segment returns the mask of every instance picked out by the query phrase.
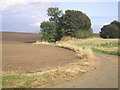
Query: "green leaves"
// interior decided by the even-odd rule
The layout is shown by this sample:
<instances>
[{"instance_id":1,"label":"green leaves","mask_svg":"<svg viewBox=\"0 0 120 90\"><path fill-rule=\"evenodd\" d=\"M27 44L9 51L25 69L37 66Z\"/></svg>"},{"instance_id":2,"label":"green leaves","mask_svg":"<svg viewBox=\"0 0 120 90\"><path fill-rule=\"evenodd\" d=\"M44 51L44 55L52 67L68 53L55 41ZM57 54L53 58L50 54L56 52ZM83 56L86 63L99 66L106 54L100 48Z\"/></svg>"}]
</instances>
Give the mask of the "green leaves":
<instances>
[{"instance_id":1,"label":"green leaves","mask_svg":"<svg viewBox=\"0 0 120 90\"><path fill-rule=\"evenodd\" d=\"M74 37L74 35L77 31L82 30L89 30L87 29L91 28L91 22L88 16L84 14L80 11L72 10L68 10L64 12L66 13L60 18L59 18L58 22L59 20L58 25L59 25L58 29L59 31L57 32L61 33L61 37L65 36L69 36L67 35Z\"/></svg>"},{"instance_id":2,"label":"green leaves","mask_svg":"<svg viewBox=\"0 0 120 90\"><path fill-rule=\"evenodd\" d=\"M48 8L47 13L48 16L50 16L52 17L48 20L53 21L57 21L60 16L62 16L62 10L59 10L59 8Z\"/></svg>"},{"instance_id":3,"label":"green leaves","mask_svg":"<svg viewBox=\"0 0 120 90\"><path fill-rule=\"evenodd\" d=\"M50 20L49 18L50 21L44 22L42 22L40 27L41 27L42 30L41 30L43 37L42 38L47 41L50 42L55 42L56 41L58 36L57 35L57 25L58 19L62 14L62 10L59 10L59 8L48 8L47 13L48 16L50 16Z\"/></svg>"},{"instance_id":4,"label":"green leaves","mask_svg":"<svg viewBox=\"0 0 120 90\"><path fill-rule=\"evenodd\" d=\"M92 33L91 29L87 29L89 30L79 30L75 31L74 36L77 38L87 38L91 36L92 34Z\"/></svg>"},{"instance_id":5,"label":"green leaves","mask_svg":"<svg viewBox=\"0 0 120 90\"><path fill-rule=\"evenodd\" d=\"M100 37L105 38L119 38L120 36L120 32L119 34L120 30L120 22L116 21L112 21L114 22L111 22L111 24L105 25L101 28Z\"/></svg>"},{"instance_id":6,"label":"green leaves","mask_svg":"<svg viewBox=\"0 0 120 90\"><path fill-rule=\"evenodd\" d=\"M41 32L43 36L42 38L45 40L47 40L49 42L55 42L56 40L56 29L55 22L45 21L43 22L42 22L40 27L42 28L41 31Z\"/></svg>"},{"instance_id":7,"label":"green leaves","mask_svg":"<svg viewBox=\"0 0 120 90\"><path fill-rule=\"evenodd\" d=\"M88 16L80 11L72 10L66 10L64 15L62 12L63 11L58 9L60 8L48 8L47 13L48 16L50 16L50 20L49 18L50 21L45 22L41 23L41 26L40 26L42 30L41 31L43 36L43 40L44 39L49 42L54 42L61 39L62 37L67 36L75 37L80 38L86 38L88 37L93 33L89 30L93 30L89 28L91 28L91 22Z\"/></svg>"}]
</instances>

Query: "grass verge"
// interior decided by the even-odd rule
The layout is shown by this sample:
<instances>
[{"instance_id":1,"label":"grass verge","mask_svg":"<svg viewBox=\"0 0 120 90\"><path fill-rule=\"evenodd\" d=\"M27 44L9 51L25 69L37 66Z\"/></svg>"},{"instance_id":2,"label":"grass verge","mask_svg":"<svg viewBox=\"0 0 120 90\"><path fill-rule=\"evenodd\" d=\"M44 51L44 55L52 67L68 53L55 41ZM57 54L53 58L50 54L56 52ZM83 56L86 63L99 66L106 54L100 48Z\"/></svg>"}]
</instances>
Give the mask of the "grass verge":
<instances>
[{"instance_id":1,"label":"grass verge","mask_svg":"<svg viewBox=\"0 0 120 90\"><path fill-rule=\"evenodd\" d=\"M120 41L119 43L118 39L109 39L95 38L89 38L87 39L73 39L66 41L60 41L55 44L59 45L60 44L72 46L76 47L81 48L84 50L89 49L89 52L91 48L92 51L104 53L112 55L120 55L120 52L118 48L120 45Z\"/></svg>"},{"instance_id":2,"label":"grass verge","mask_svg":"<svg viewBox=\"0 0 120 90\"><path fill-rule=\"evenodd\" d=\"M105 53L111 55L116 55L120 56L120 52L118 51L109 51L108 49L108 51L95 48L92 49L96 52Z\"/></svg>"}]
</instances>

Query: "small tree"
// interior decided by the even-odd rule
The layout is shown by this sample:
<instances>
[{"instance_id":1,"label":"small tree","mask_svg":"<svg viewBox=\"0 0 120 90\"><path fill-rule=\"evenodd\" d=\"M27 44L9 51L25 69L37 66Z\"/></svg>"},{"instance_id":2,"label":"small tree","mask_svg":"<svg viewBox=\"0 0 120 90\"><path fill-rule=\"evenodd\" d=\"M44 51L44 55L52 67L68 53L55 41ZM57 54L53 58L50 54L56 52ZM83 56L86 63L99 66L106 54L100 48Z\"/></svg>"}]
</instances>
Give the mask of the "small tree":
<instances>
[{"instance_id":1,"label":"small tree","mask_svg":"<svg viewBox=\"0 0 120 90\"><path fill-rule=\"evenodd\" d=\"M50 16L50 20L49 18L50 21L45 22L45 21L41 23L40 28L41 26L41 32L43 36L42 37L43 39L49 42L55 42L57 39L57 32L56 34L57 28L57 23L58 19L62 14L62 10L59 10L59 8L48 8L47 13L48 16Z\"/></svg>"},{"instance_id":2,"label":"small tree","mask_svg":"<svg viewBox=\"0 0 120 90\"><path fill-rule=\"evenodd\" d=\"M55 22L45 21L43 22L42 22L40 26L41 28L41 32L43 36L42 37L43 39L49 42L55 42L56 40L56 35Z\"/></svg>"}]
</instances>

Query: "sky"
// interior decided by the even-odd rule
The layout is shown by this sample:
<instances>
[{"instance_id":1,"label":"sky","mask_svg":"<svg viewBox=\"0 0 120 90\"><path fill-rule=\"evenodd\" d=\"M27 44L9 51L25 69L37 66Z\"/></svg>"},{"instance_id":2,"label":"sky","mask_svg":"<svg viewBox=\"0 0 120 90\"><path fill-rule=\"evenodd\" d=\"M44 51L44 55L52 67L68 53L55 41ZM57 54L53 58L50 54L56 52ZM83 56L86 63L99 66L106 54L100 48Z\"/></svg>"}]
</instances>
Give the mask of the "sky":
<instances>
[{"instance_id":1,"label":"sky","mask_svg":"<svg viewBox=\"0 0 120 90\"><path fill-rule=\"evenodd\" d=\"M93 31L95 33L99 33L102 26L108 24L114 20L118 20L118 1L120 0L114 0L114 3L113 0L73 0L63 0L45 0L44 2L41 0L0 0L0 21L0 31L18 32L35 33L39 33L40 31L40 27L39 27L41 22L49 20L49 18L46 13L47 13L47 9L50 7L57 7L64 12L69 9L72 10L78 10L83 12L84 13L91 19Z\"/></svg>"}]
</instances>

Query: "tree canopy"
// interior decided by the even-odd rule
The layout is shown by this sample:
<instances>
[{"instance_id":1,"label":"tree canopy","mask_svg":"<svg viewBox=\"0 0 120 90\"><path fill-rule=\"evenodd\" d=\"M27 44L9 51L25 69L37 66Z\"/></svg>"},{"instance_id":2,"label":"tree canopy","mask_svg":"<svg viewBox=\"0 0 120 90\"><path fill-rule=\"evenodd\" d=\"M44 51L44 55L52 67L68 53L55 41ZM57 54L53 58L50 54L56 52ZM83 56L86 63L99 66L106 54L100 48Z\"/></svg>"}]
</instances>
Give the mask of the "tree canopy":
<instances>
[{"instance_id":1,"label":"tree canopy","mask_svg":"<svg viewBox=\"0 0 120 90\"><path fill-rule=\"evenodd\" d=\"M58 9L60 8L48 8L47 13L48 17L49 15L50 17L49 21L45 22L47 21L42 22L40 27L41 27L42 30L41 31L43 36L43 40L44 39L50 42L55 42L56 40L60 40L61 38L65 36L69 36L79 38L85 38L89 37L92 33L91 24L91 22L88 16L80 11L72 10L66 10L64 15L62 12L63 11Z\"/></svg>"},{"instance_id":2,"label":"tree canopy","mask_svg":"<svg viewBox=\"0 0 120 90\"><path fill-rule=\"evenodd\" d=\"M120 36L120 22L119 22L115 20L114 21L107 25L105 25L101 28L100 37L105 38L119 38Z\"/></svg>"},{"instance_id":3,"label":"tree canopy","mask_svg":"<svg viewBox=\"0 0 120 90\"><path fill-rule=\"evenodd\" d=\"M47 13L48 17L49 15L50 17L49 21L45 21L41 23L40 28L41 26L41 31L43 36L42 37L43 39L49 42L55 42L57 39L57 33L56 32L57 30L56 26L57 28L57 23L58 19L62 14L62 10L59 10L59 8L48 8Z\"/></svg>"},{"instance_id":4,"label":"tree canopy","mask_svg":"<svg viewBox=\"0 0 120 90\"><path fill-rule=\"evenodd\" d=\"M66 13L60 18L59 19L58 26L59 24L58 29L58 33L61 34L60 37L67 36L68 35L74 37L75 36L75 32L81 30L87 30L91 28L91 22L88 16L80 11L72 10L68 10L64 12Z\"/></svg>"},{"instance_id":5,"label":"tree canopy","mask_svg":"<svg viewBox=\"0 0 120 90\"><path fill-rule=\"evenodd\" d=\"M57 8L48 8L47 13L48 16L51 16L49 20L52 21L57 21L60 16L62 16L62 10L58 10L60 9L56 7Z\"/></svg>"},{"instance_id":6,"label":"tree canopy","mask_svg":"<svg viewBox=\"0 0 120 90\"><path fill-rule=\"evenodd\" d=\"M49 42L55 42L56 40L56 31L55 22L45 21L41 23L40 27L42 28L41 31L43 36L42 37L43 39L48 41Z\"/></svg>"}]
</instances>

